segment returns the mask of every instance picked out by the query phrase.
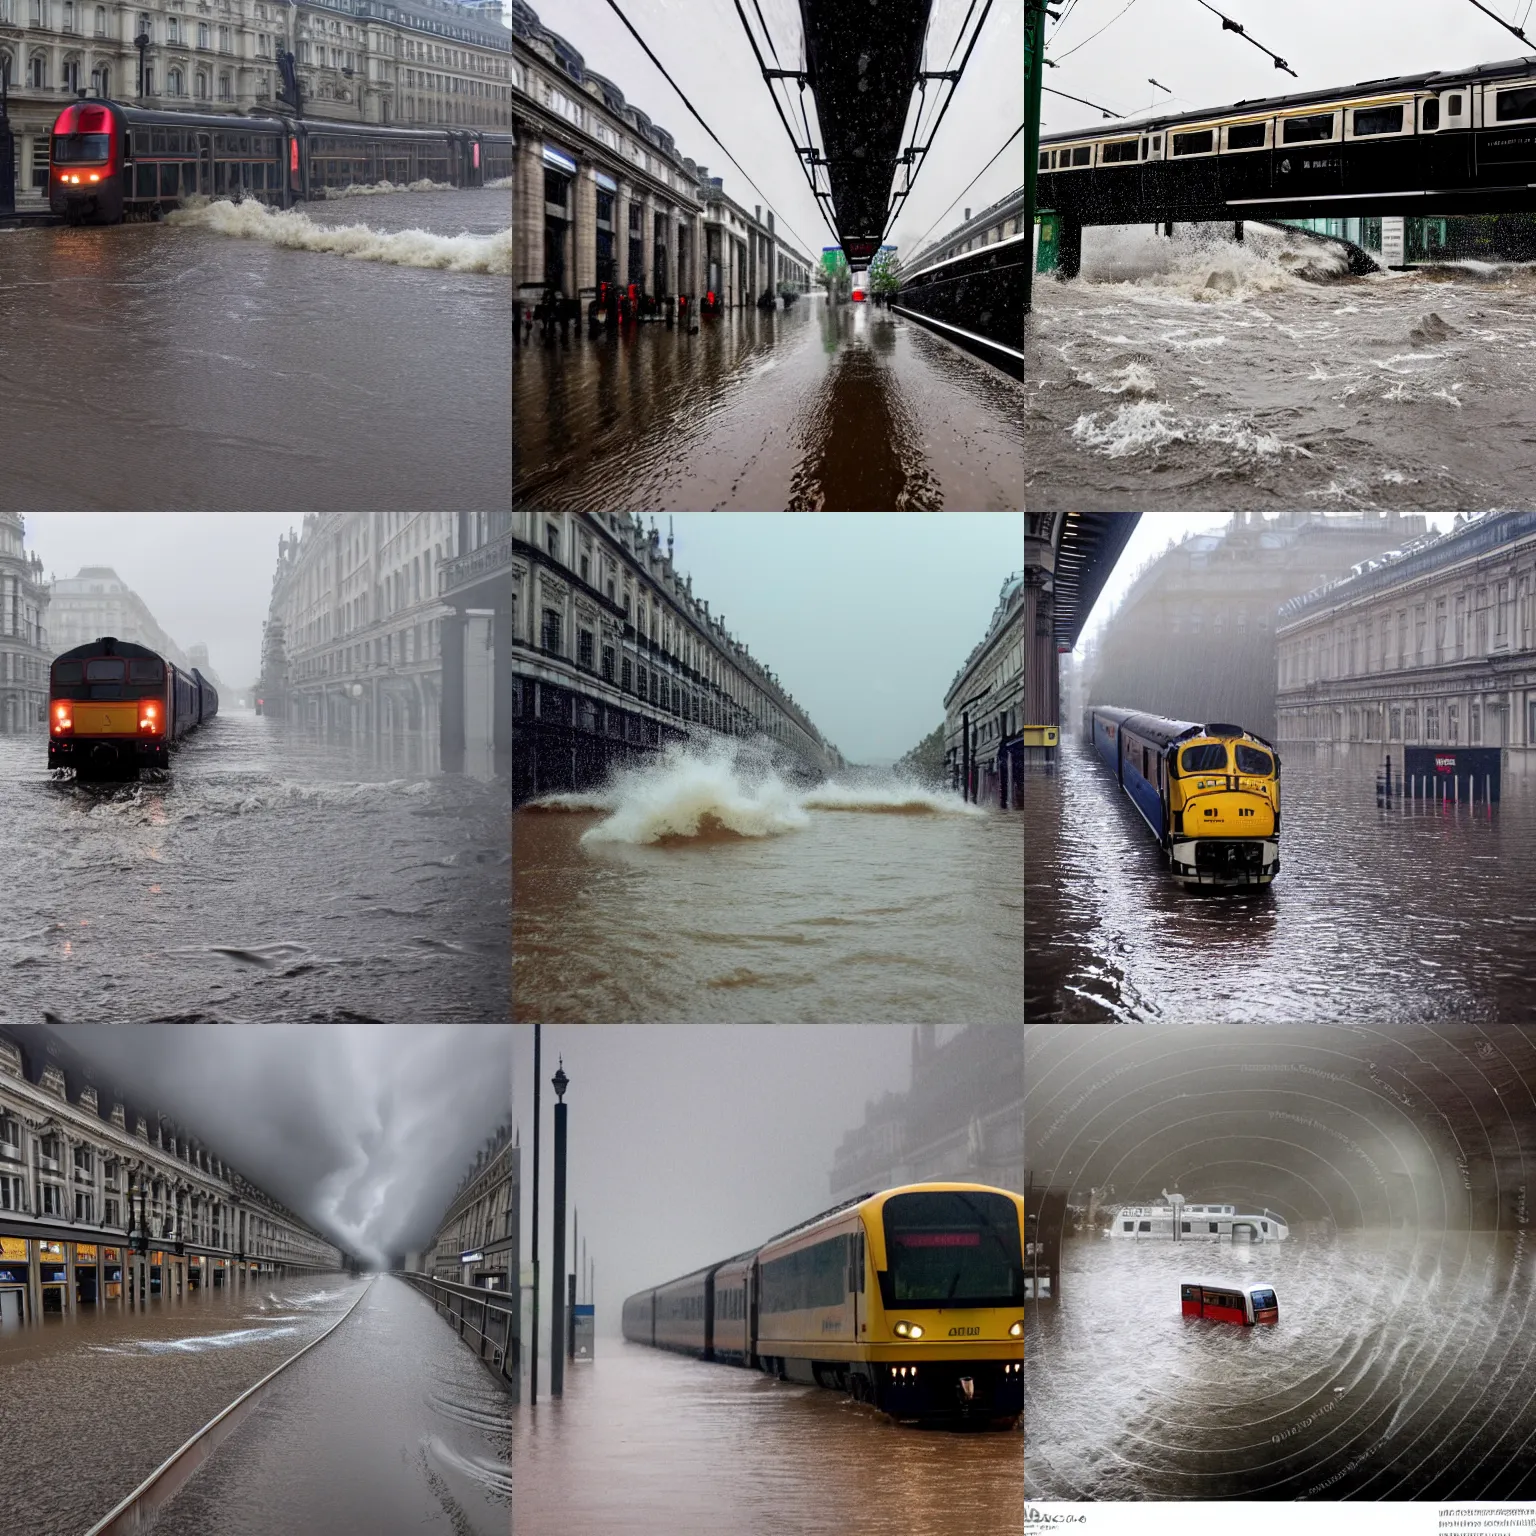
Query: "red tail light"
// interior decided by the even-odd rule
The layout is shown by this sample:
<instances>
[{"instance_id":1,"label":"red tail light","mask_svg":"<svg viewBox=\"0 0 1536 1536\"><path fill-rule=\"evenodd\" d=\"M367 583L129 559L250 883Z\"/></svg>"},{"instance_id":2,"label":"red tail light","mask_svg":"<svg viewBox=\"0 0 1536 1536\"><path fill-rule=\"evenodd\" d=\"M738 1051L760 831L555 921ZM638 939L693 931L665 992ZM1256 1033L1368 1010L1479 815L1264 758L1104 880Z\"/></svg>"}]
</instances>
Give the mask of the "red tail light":
<instances>
[{"instance_id":1,"label":"red tail light","mask_svg":"<svg viewBox=\"0 0 1536 1536\"><path fill-rule=\"evenodd\" d=\"M70 735L73 731L72 704L67 701L55 702L53 707L52 724L52 734L57 735Z\"/></svg>"},{"instance_id":2,"label":"red tail light","mask_svg":"<svg viewBox=\"0 0 1536 1536\"><path fill-rule=\"evenodd\" d=\"M139 728L141 733L158 734L162 727L161 706L157 700L145 700L140 702L139 719Z\"/></svg>"}]
</instances>

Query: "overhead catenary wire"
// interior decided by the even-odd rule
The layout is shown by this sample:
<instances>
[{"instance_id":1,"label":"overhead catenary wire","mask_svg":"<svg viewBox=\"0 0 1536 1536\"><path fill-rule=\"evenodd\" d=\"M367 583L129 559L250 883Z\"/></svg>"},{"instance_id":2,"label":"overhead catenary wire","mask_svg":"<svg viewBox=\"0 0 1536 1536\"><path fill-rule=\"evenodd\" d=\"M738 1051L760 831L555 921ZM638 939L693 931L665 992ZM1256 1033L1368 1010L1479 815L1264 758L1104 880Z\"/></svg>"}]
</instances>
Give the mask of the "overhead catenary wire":
<instances>
[{"instance_id":1,"label":"overhead catenary wire","mask_svg":"<svg viewBox=\"0 0 1536 1536\"><path fill-rule=\"evenodd\" d=\"M1530 40L1520 26L1506 20L1490 9L1479 0L1468 0L1473 6L1526 43ZM1529 5L1527 11L1527 18L1529 14Z\"/></svg>"},{"instance_id":2,"label":"overhead catenary wire","mask_svg":"<svg viewBox=\"0 0 1536 1536\"><path fill-rule=\"evenodd\" d=\"M1010 144L1023 133L1024 125L1021 123L998 150L944 209L923 234L914 243L914 250L921 253L924 242L932 231L980 178L1000 157Z\"/></svg>"},{"instance_id":3,"label":"overhead catenary wire","mask_svg":"<svg viewBox=\"0 0 1536 1536\"><path fill-rule=\"evenodd\" d=\"M1223 30L1230 30L1272 59L1275 68L1279 69L1295 78L1299 78L1288 62L1259 42L1249 34L1242 25L1218 10L1206 0L1195 0L1198 4L1220 18L1223 25ZM1472 0L1476 5L1479 0Z\"/></svg>"},{"instance_id":4,"label":"overhead catenary wire","mask_svg":"<svg viewBox=\"0 0 1536 1536\"><path fill-rule=\"evenodd\" d=\"M1091 107L1101 112L1106 119L1121 119L1125 114L1115 112L1101 105L1056 89L1042 86L1042 92L1062 97L1080 104Z\"/></svg>"},{"instance_id":5,"label":"overhead catenary wire","mask_svg":"<svg viewBox=\"0 0 1536 1536\"><path fill-rule=\"evenodd\" d=\"M808 244L778 211L719 137L703 118L623 12L616 0L607 0L608 4L640 46L648 58L671 86L690 113L759 195L783 225L804 249Z\"/></svg>"},{"instance_id":6,"label":"overhead catenary wire","mask_svg":"<svg viewBox=\"0 0 1536 1536\"><path fill-rule=\"evenodd\" d=\"M1096 31L1063 53L1057 55L1055 59L1047 62L1057 63L1074 53L1099 36L1122 17L1138 0L1127 0L1126 5L1113 17ZM1071 13L1070 9L1062 16L1062 24ZM1059 34L1061 24L1059 23L1055 33Z\"/></svg>"}]
</instances>

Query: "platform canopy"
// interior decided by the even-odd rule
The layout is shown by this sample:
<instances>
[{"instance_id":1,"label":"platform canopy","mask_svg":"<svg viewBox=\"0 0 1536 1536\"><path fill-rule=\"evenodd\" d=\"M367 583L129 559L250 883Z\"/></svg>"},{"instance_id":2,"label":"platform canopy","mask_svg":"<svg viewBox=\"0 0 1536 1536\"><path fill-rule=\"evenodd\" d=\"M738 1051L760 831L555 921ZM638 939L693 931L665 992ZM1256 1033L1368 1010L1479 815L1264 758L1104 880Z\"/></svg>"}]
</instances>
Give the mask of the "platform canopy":
<instances>
[{"instance_id":1,"label":"platform canopy","mask_svg":"<svg viewBox=\"0 0 1536 1536\"><path fill-rule=\"evenodd\" d=\"M807 64L827 165L837 235L851 267L867 267L881 245L908 111L922 67L922 53L932 0L884 0L879 5L852 0L800 0Z\"/></svg>"},{"instance_id":2,"label":"platform canopy","mask_svg":"<svg viewBox=\"0 0 1536 1536\"><path fill-rule=\"evenodd\" d=\"M1060 650L1074 648L1091 611L1140 518L1140 513L1113 513L1070 512L1054 514L1053 543L1055 547L1054 594L1054 637Z\"/></svg>"}]
</instances>

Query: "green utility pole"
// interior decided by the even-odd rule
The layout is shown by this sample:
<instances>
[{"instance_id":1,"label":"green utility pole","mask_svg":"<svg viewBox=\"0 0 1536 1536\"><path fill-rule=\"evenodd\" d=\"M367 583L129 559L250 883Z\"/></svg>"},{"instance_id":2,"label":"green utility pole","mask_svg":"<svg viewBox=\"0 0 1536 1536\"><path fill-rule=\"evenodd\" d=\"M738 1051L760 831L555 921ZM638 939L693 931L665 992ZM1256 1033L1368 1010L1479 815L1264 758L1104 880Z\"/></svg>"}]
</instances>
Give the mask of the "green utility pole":
<instances>
[{"instance_id":1,"label":"green utility pole","mask_svg":"<svg viewBox=\"0 0 1536 1536\"><path fill-rule=\"evenodd\" d=\"M1024 192L1023 225L1027 238L1024 267L1024 310L1027 315L1032 308L1032 284L1035 264L1033 247L1038 173L1045 22L1047 0L1025 0L1025 73Z\"/></svg>"}]
</instances>

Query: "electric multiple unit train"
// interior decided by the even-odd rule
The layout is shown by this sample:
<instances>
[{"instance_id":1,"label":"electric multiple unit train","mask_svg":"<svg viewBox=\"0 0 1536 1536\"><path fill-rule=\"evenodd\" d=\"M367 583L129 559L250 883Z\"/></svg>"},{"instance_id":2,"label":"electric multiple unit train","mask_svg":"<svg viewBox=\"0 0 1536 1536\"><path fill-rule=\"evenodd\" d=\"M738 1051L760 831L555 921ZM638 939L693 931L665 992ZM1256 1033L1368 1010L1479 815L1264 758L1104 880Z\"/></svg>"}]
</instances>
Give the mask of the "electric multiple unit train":
<instances>
[{"instance_id":1,"label":"electric multiple unit train","mask_svg":"<svg viewBox=\"0 0 1536 1536\"><path fill-rule=\"evenodd\" d=\"M73 769L78 779L134 779L143 768L168 769L170 745L218 714L218 693L196 668L187 673L145 647L108 636L64 652L55 659L51 667L49 769Z\"/></svg>"},{"instance_id":2,"label":"electric multiple unit train","mask_svg":"<svg viewBox=\"0 0 1536 1536\"><path fill-rule=\"evenodd\" d=\"M1280 756L1269 742L1238 725L1176 721L1122 708L1092 706L1086 716L1092 744L1146 822L1169 861L1175 879L1188 886L1230 887L1267 885L1279 871Z\"/></svg>"},{"instance_id":3,"label":"electric multiple unit train","mask_svg":"<svg viewBox=\"0 0 1536 1536\"><path fill-rule=\"evenodd\" d=\"M901 1420L961 1419L1016 1424L1023 1407L1023 1200L1019 1194L975 1184L933 1181L851 1199L751 1250L631 1296L623 1304L623 1334L631 1341L768 1372L778 1378L834 1388Z\"/></svg>"},{"instance_id":4,"label":"electric multiple unit train","mask_svg":"<svg viewBox=\"0 0 1536 1536\"><path fill-rule=\"evenodd\" d=\"M254 200L282 207L349 185L387 180L402 185L423 179L470 188L512 174L512 134L459 128L419 129L275 117L151 110L107 100L87 100L66 105L53 124L48 177L50 208L69 222L114 223L129 217L158 217L192 196Z\"/></svg>"},{"instance_id":5,"label":"electric multiple unit train","mask_svg":"<svg viewBox=\"0 0 1536 1536\"><path fill-rule=\"evenodd\" d=\"M1215 1280L1194 1280L1181 1283L1181 1315L1247 1326L1279 1324L1278 1300L1273 1285Z\"/></svg>"}]
</instances>

